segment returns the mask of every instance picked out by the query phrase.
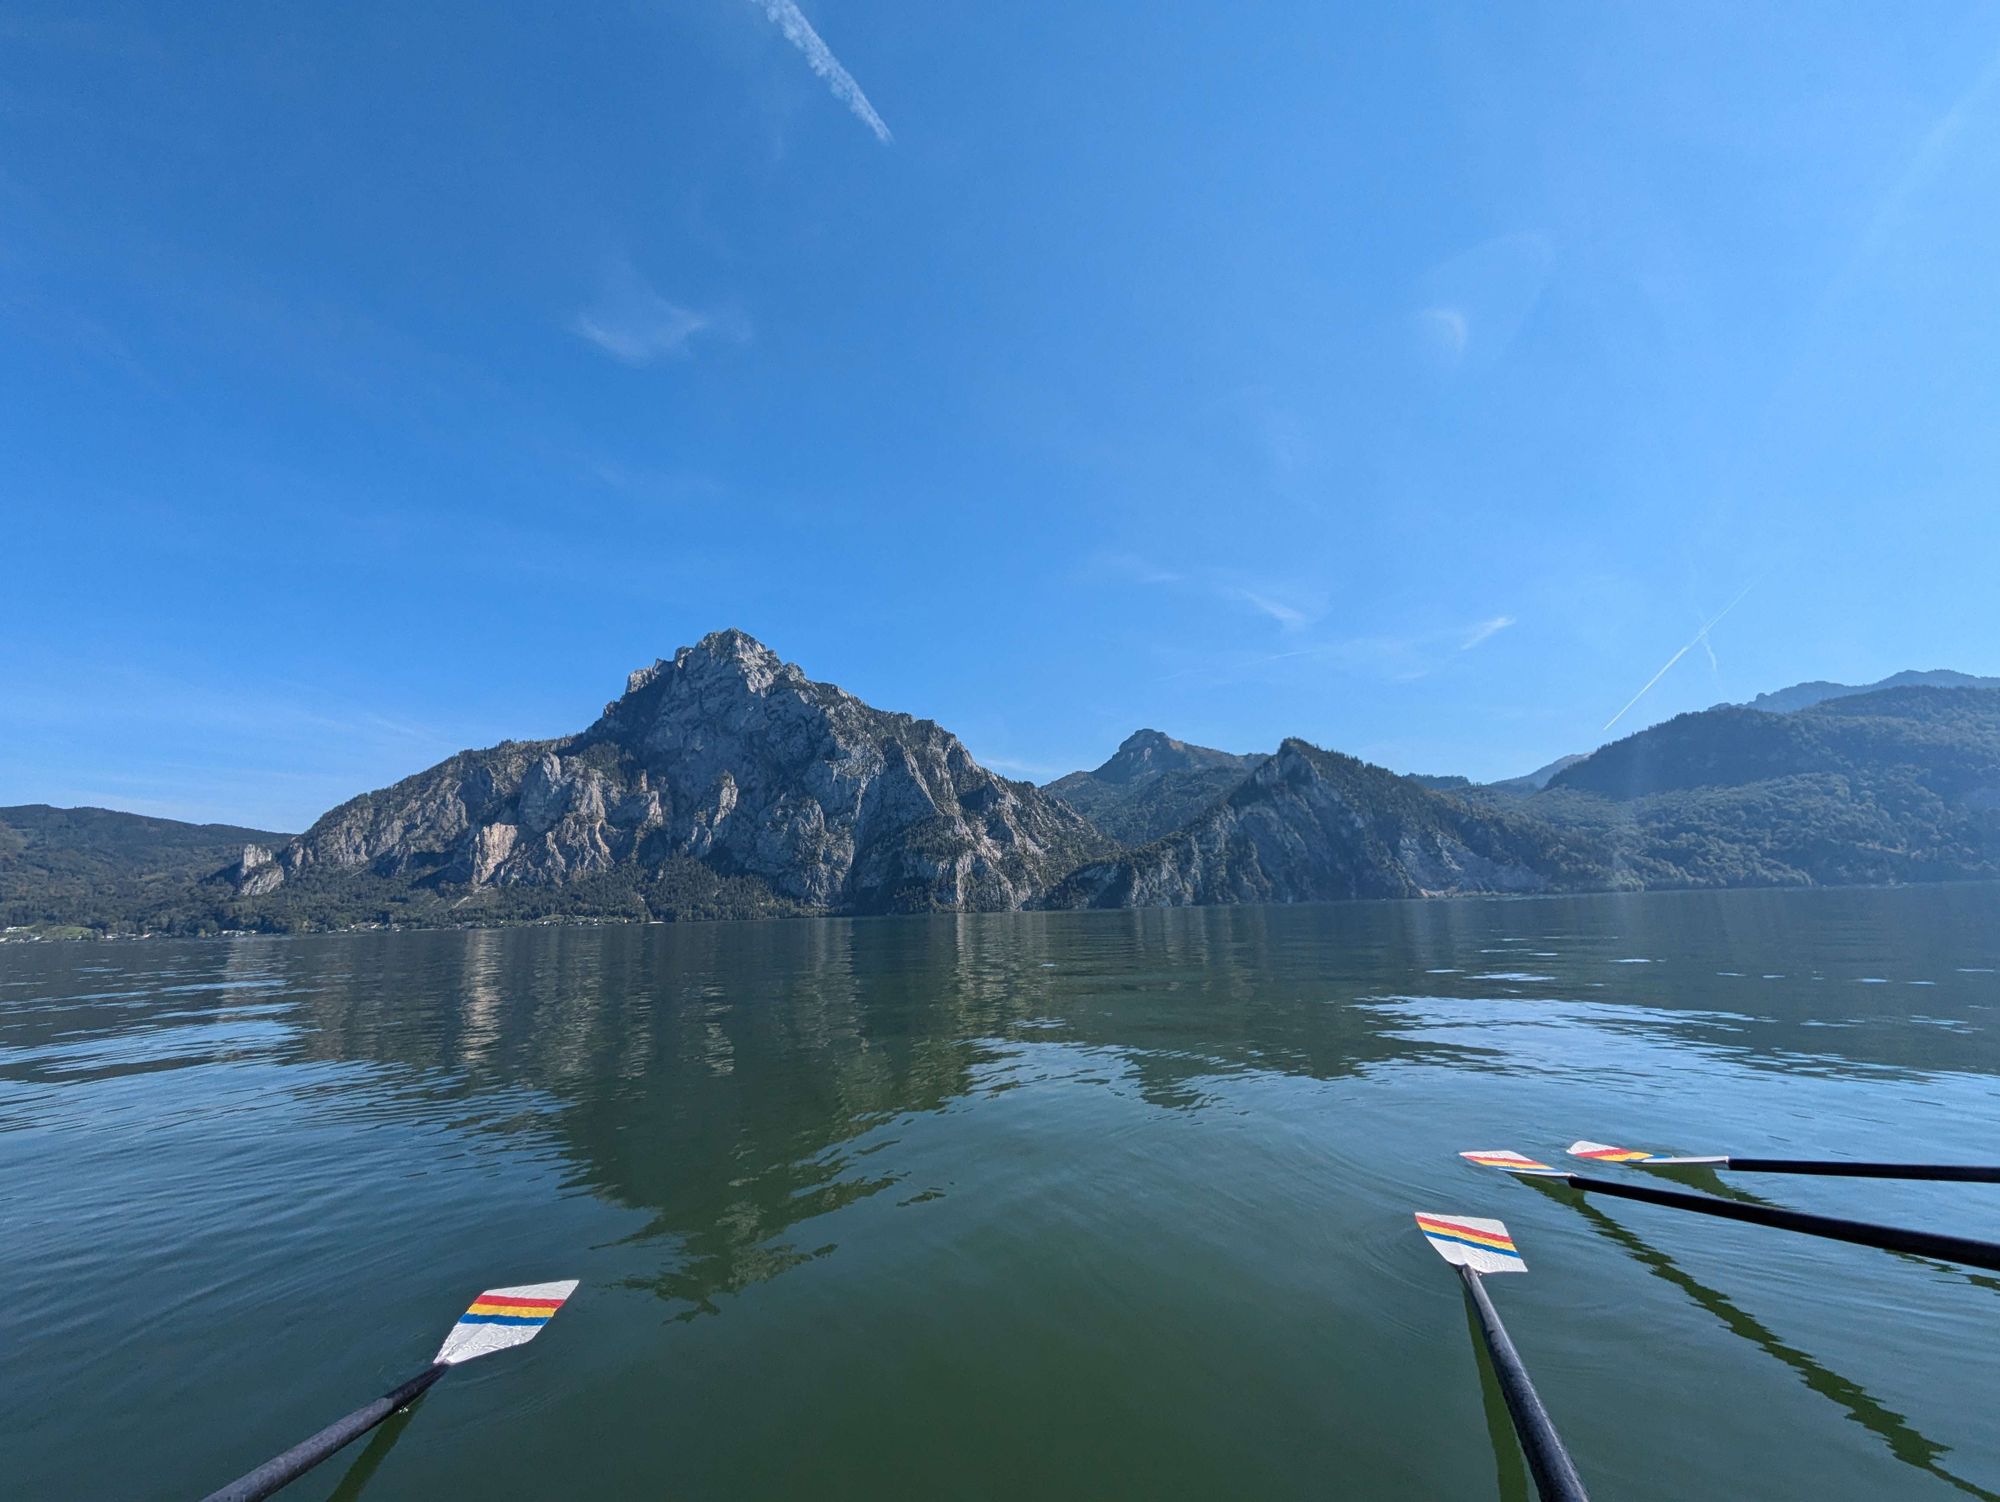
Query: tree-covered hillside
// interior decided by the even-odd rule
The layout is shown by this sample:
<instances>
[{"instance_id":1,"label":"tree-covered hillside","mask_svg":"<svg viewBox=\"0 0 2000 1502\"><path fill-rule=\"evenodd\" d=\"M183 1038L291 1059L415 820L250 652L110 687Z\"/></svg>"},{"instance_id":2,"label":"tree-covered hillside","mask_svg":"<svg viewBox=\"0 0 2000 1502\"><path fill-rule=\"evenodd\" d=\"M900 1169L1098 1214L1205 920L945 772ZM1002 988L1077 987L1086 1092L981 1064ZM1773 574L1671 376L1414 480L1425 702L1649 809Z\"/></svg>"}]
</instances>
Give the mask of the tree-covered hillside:
<instances>
[{"instance_id":1,"label":"tree-covered hillside","mask_svg":"<svg viewBox=\"0 0 2000 1502\"><path fill-rule=\"evenodd\" d=\"M1792 714L1774 715L1732 705L1680 716L1612 744L1555 775L1548 788L1593 793L1622 800L1693 788L1742 786L1770 779L1817 773L1836 773L1868 779L1880 776L1914 777L1946 797L1961 797L1983 787L2000 787L2000 689L1901 688L1874 694L1831 699Z\"/></svg>"},{"instance_id":2,"label":"tree-covered hillside","mask_svg":"<svg viewBox=\"0 0 2000 1502\"><path fill-rule=\"evenodd\" d=\"M1644 886L1844 884L1979 878L2000 875L2000 690L1915 687L1830 699L1781 716L1732 705L1682 716L1619 741L1561 772L1523 808L1578 841L1600 840L1614 869Z\"/></svg>"},{"instance_id":3,"label":"tree-covered hillside","mask_svg":"<svg viewBox=\"0 0 2000 1502\"><path fill-rule=\"evenodd\" d=\"M43 804L0 808L0 927L54 924L120 931L182 926L182 921L210 904L197 888L200 880L242 856L245 845L274 846L290 837L282 833L218 824L194 824L97 808L58 809Z\"/></svg>"}]
</instances>

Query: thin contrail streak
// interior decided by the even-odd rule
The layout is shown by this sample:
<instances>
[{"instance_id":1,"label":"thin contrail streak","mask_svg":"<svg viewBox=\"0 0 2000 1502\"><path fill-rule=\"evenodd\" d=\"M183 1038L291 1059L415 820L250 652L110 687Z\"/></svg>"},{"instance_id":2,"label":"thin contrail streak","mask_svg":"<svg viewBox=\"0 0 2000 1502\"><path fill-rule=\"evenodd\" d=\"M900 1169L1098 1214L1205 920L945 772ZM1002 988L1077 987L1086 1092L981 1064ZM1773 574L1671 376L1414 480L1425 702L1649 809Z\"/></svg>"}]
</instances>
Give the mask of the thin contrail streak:
<instances>
[{"instance_id":1,"label":"thin contrail streak","mask_svg":"<svg viewBox=\"0 0 2000 1502\"><path fill-rule=\"evenodd\" d=\"M795 0L751 0L805 57L812 70L825 81L833 94L885 144L892 140L891 132L858 84L807 20Z\"/></svg>"},{"instance_id":2,"label":"thin contrail streak","mask_svg":"<svg viewBox=\"0 0 2000 1502\"><path fill-rule=\"evenodd\" d=\"M1693 638L1676 651L1642 688L1602 727L1600 733L1606 732L1649 692L1683 656L1697 645L1705 642L1710 632L1750 591L1757 581L1753 580L1717 614L1703 625Z\"/></svg>"}]
</instances>

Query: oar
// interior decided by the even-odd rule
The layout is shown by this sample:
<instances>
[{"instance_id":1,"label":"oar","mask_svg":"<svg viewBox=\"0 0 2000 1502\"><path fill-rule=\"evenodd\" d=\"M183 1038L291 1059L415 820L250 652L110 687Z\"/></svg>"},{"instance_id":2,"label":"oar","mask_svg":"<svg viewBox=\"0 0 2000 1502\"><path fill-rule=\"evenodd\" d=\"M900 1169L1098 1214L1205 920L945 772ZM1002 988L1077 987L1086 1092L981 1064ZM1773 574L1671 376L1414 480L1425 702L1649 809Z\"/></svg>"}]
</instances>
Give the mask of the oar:
<instances>
[{"instance_id":1,"label":"oar","mask_svg":"<svg viewBox=\"0 0 2000 1502\"><path fill-rule=\"evenodd\" d=\"M2000 1183L2000 1165L1903 1163L1807 1159L1776 1159L1734 1156L1669 1156L1584 1140L1570 1145L1569 1155L1588 1161L1656 1167L1699 1166L1749 1172L1984 1183Z\"/></svg>"},{"instance_id":2,"label":"oar","mask_svg":"<svg viewBox=\"0 0 2000 1502\"><path fill-rule=\"evenodd\" d=\"M2000 1270L2000 1244L1974 1239L1785 1209L1779 1207L1657 1188L1647 1185L1572 1174L1507 1150L1484 1150L1460 1154L1470 1161L1525 1177L1546 1179L1578 1190L1634 1200L1896 1252L1903 1252L1990 1270Z\"/></svg>"},{"instance_id":3,"label":"oar","mask_svg":"<svg viewBox=\"0 0 2000 1502\"><path fill-rule=\"evenodd\" d=\"M1455 1266L1471 1299L1508 1411L1543 1502L1588 1502L1588 1494L1553 1425L1500 1318L1482 1285L1482 1274L1526 1272L1526 1265L1502 1221L1418 1212L1414 1217L1420 1229L1444 1260Z\"/></svg>"},{"instance_id":4,"label":"oar","mask_svg":"<svg viewBox=\"0 0 2000 1502\"><path fill-rule=\"evenodd\" d=\"M532 1341L579 1284L574 1279L490 1290L480 1294L449 1333L429 1368L207 1497L202 1502L255 1502L272 1494L412 1402L456 1365Z\"/></svg>"},{"instance_id":5,"label":"oar","mask_svg":"<svg viewBox=\"0 0 2000 1502\"><path fill-rule=\"evenodd\" d=\"M1947 1469L1940 1461L1949 1448L1923 1435L1902 1415L1885 1406L1858 1383L1822 1365L1808 1353L1788 1343L1717 1290L1704 1285L1622 1223L1580 1195L1570 1201L1592 1231L1609 1239L1651 1273L1687 1295L1697 1306L1716 1317L1729 1332L1745 1340L1791 1369L1808 1389L1838 1405L1849 1419L1879 1436L1895 1460L1928 1473L1983 1502L2000 1502L2000 1493L1989 1491Z\"/></svg>"}]
</instances>

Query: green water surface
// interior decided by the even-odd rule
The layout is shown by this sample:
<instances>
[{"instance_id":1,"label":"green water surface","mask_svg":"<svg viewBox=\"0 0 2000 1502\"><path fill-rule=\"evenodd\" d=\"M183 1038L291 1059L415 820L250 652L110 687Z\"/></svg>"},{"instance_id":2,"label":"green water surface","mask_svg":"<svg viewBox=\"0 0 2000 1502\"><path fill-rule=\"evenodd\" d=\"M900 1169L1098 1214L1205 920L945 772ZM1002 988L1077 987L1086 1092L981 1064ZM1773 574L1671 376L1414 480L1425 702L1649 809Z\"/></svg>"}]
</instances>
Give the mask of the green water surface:
<instances>
[{"instance_id":1,"label":"green water surface","mask_svg":"<svg viewBox=\"0 0 2000 1502\"><path fill-rule=\"evenodd\" d=\"M466 1368L285 1495L306 1498L1517 1498L1531 1495L1482 1375L1457 1282L1412 1227L1413 1209L1505 1217L1533 1271L1492 1283L1495 1300L1598 1499L2000 1497L2000 1281L1920 1262L1618 1201L1579 1203L1460 1163L1459 1148L1510 1147L1549 1157L1578 1135L1672 1150L2000 1159L2000 888L1957 887L446 933L0 947L0 1494L12 1498L193 1498L422 1368L468 1297L485 1286L576 1276L583 1288L534 1345ZM1802 1207L2000 1239L2000 1187L1734 1177L1729 1186Z\"/></svg>"}]
</instances>

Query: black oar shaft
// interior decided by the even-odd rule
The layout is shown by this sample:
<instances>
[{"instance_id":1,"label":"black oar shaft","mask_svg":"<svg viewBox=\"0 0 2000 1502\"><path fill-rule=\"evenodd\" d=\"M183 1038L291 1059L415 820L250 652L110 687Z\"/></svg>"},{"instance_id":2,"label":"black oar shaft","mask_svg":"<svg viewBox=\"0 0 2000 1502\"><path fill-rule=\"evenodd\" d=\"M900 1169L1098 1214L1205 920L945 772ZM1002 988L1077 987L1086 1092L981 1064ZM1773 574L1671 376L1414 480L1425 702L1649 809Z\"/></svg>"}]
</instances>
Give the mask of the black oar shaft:
<instances>
[{"instance_id":1,"label":"black oar shaft","mask_svg":"<svg viewBox=\"0 0 2000 1502\"><path fill-rule=\"evenodd\" d=\"M1499 1316L1486 1293L1478 1273L1460 1263L1457 1269L1471 1298L1501 1391L1542 1502L1588 1502L1587 1492L1554 1427Z\"/></svg>"},{"instance_id":2,"label":"black oar shaft","mask_svg":"<svg viewBox=\"0 0 2000 1502\"><path fill-rule=\"evenodd\" d=\"M1562 1176L1572 1187L1592 1193L1608 1195L1807 1234L1888 1251L1908 1253L2000 1272L2000 1243L1865 1222L1630 1183L1575 1174Z\"/></svg>"},{"instance_id":3,"label":"black oar shaft","mask_svg":"<svg viewBox=\"0 0 2000 1502\"><path fill-rule=\"evenodd\" d=\"M1899 1179L1970 1183L2000 1183L2000 1165L1965 1165L1844 1161L1840 1160L1776 1159L1731 1156L1726 1161L1727 1168L1750 1172L1785 1173L1821 1176Z\"/></svg>"},{"instance_id":4,"label":"black oar shaft","mask_svg":"<svg viewBox=\"0 0 2000 1502\"><path fill-rule=\"evenodd\" d=\"M309 1438L206 1497L202 1502L254 1502L266 1498L415 1400L450 1369L438 1363L368 1405L331 1424Z\"/></svg>"}]
</instances>

